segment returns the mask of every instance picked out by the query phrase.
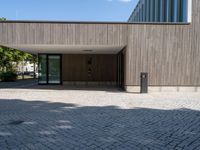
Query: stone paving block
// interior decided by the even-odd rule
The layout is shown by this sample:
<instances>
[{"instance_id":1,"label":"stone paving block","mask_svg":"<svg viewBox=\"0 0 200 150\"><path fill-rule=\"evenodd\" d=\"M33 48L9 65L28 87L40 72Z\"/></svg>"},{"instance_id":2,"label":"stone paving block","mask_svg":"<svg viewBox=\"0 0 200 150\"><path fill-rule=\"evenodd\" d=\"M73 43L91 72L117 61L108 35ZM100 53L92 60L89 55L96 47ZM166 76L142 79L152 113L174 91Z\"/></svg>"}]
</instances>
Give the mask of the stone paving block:
<instances>
[{"instance_id":1,"label":"stone paving block","mask_svg":"<svg viewBox=\"0 0 200 150\"><path fill-rule=\"evenodd\" d=\"M168 95L162 95L156 94L143 96L114 91L76 91L54 90L43 90L35 88L30 90L10 89L0 89L0 150L41 150L69 150L73 149L82 150L107 150L122 150L192 150L199 149L200 145L200 103L199 105L200 94L192 95L188 94L175 97ZM16 124L12 124L13 121L18 122L22 121L22 123Z\"/></svg>"}]
</instances>

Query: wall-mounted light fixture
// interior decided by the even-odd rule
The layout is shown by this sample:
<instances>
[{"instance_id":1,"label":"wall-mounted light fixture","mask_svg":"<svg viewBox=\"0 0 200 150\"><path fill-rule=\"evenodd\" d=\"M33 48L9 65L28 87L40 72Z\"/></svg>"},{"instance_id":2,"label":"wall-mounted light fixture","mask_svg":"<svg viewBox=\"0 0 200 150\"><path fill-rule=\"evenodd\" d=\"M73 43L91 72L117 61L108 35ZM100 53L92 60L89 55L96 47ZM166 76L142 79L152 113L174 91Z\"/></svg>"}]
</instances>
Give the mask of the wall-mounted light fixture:
<instances>
[{"instance_id":1,"label":"wall-mounted light fixture","mask_svg":"<svg viewBox=\"0 0 200 150\"><path fill-rule=\"evenodd\" d=\"M82 50L85 52L92 52L94 50Z\"/></svg>"}]
</instances>

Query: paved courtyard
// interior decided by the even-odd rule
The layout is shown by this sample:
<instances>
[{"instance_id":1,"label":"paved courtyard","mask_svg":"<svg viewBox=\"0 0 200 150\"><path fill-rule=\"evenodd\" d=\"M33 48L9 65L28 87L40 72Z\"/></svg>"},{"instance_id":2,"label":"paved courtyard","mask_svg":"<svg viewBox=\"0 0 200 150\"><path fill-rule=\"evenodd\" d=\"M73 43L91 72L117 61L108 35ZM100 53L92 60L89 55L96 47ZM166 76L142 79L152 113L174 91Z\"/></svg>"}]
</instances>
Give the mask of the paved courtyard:
<instances>
[{"instance_id":1,"label":"paved courtyard","mask_svg":"<svg viewBox=\"0 0 200 150\"><path fill-rule=\"evenodd\" d=\"M109 88L105 90L102 88L82 88L76 89L58 86L54 87L34 86L33 85L25 89L21 88L0 88L0 150L66 150L70 149L91 150L95 149L136 150L200 150L200 93L154 93L142 95L138 94L132 94L119 91L117 89Z\"/></svg>"}]
</instances>

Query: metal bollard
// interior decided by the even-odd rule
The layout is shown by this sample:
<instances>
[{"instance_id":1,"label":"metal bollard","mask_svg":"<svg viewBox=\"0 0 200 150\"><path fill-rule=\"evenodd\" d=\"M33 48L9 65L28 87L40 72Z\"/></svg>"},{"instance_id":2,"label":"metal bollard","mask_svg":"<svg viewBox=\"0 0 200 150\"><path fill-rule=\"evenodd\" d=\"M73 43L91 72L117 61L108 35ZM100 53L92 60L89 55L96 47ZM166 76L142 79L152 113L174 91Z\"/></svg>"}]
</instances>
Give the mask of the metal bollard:
<instances>
[{"instance_id":1,"label":"metal bollard","mask_svg":"<svg viewBox=\"0 0 200 150\"><path fill-rule=\"evenodd\" d=\"M141 77L140 75L141 80L140 89L140 93L148 93L148 73L141 73Z\"/></svg>"}]
</instances>

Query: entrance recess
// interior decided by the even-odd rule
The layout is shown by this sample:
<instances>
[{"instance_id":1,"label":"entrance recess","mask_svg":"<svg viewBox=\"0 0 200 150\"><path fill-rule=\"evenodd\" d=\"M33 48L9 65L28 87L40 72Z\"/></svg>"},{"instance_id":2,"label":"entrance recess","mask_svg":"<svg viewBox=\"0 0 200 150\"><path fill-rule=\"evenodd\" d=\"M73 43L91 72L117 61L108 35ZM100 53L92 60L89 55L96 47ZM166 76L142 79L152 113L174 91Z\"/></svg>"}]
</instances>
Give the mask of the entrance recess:
<instances>
[{"instance_id":1,"label":"entrance recess","mask_svg":"<svg viewBox=\"0 0 200 150\"><path fill-rule=\"evenodd\" d=\"M116 85L117 75L117 55L115 54L63 54L63 82L64 84L73 85L79 85L106 86L114 86Z\"/></svg>"},{"instance_id":2,"label":"entrance recess","mask_svg":"<svg viewBox=\"0 0 200 150\"><path fill-rule=\"evenodd\" d=\"M62 84L62 76L61 71L63 70L61 69L62 63L61 65L62 59L62 55L56 54L39 54L38 56L39 66L38 73L39 71L38 83L41 84Z\"/></svg>"}]
</instances>

